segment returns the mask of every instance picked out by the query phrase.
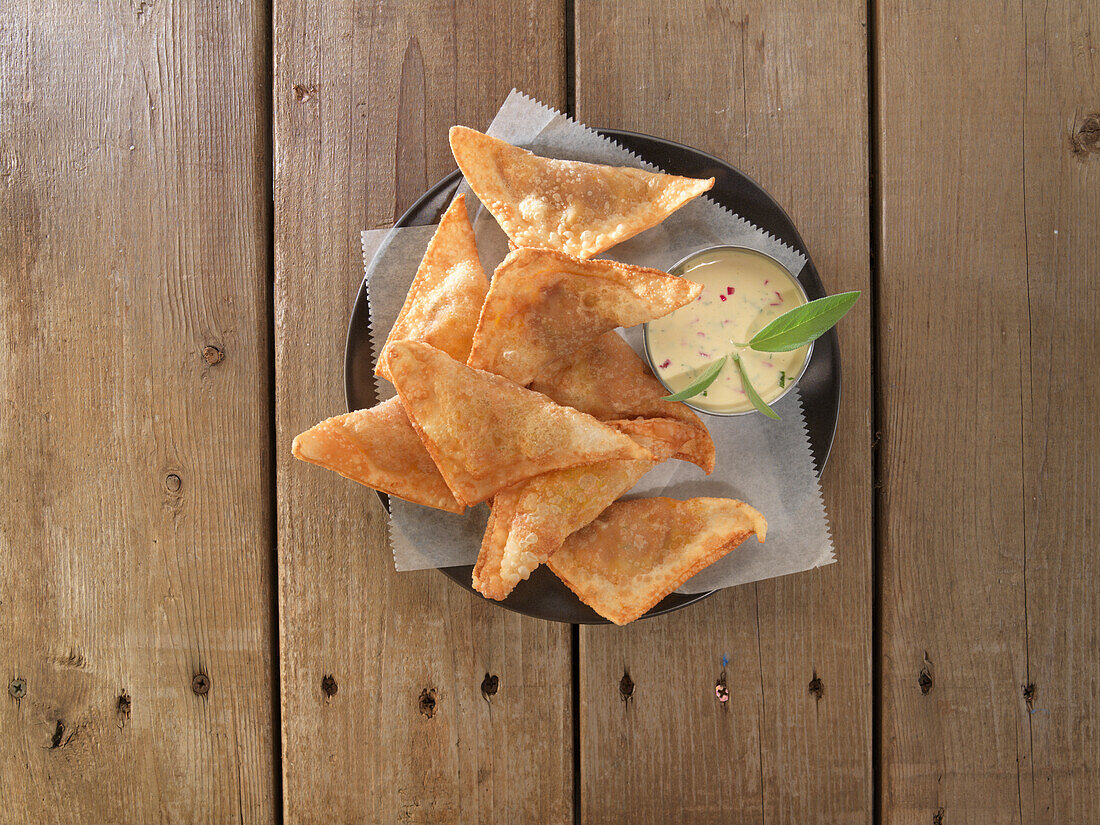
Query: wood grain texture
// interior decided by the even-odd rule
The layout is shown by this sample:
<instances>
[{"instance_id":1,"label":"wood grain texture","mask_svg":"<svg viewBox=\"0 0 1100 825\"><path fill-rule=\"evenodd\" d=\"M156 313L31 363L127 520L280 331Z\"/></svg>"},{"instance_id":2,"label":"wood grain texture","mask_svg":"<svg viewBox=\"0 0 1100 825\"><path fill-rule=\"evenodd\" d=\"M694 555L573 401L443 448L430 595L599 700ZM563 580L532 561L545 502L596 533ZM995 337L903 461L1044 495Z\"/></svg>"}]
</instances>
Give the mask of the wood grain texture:
<instances>
[{"instance_id":1,"label":"wood grain texture","mask_svg":"<svg viewBox=\"0 0 1100 825\"><path fill-rule=\"evenodd\" d=\"M263 4L32 2L17 0L0 5L0 613L0 822L270 822L275 812L271 676L272 591L267 328L266 30ZM221 363L208 364L202 353L210 345L222 352ZM193 677L206 675L206 694L192 692Z\"/></svg>"},{"instance_id":2,"label":"wood grain texture","mask_svg":"<svg viewBox=\"0 0 1100 825\"><path fill-rule=\"evenodd\" d=\"M882 192L881 349L883 422L882 621L882 809L884 822L1100 822L1100 646L1096 503L1100 456L1093 413L1100 386L1093 364L1100 358L1095 280L1100 270L1100 161L1096 138L1100 136L1095 3L1051 2L971 15L938 13L901 3L880 3L879 28Z\"/></svg>"},{"instance_id":3,"label":"wood grain texture","mask_svg":"<svg viewBox=\"0 0 1100 825\"><path fill-rule=\"evenodd\" d=\"M461 7L435 2L331 3L278 0L275 5L276 307L278 516L285 815L287 822L566 822L572 818L572 715L569 628L519 617L462 590L436 571L394 574L381 508L374 492L290 458L291 437L324 417L344 411L342 364L346 323L362 276L359 230L387 225L434 181L455 167L447 145L447 130L454 122L484 128L513 85L560 106L564 97L564 9L559 5L483 2ZM498 677L497 692L485 698L480 690L487 674Z\"/></svg>"},{"instance_id":4,"label":"wood grain texture","mask_svg":"<svg viewBox=\"0 0 1100 825\"><path fill-rule=\"evenodd\" d=\"M839 563L809 573L727 590L683 611L623 628L584 628L581 632L582 813L585 823L619 822L627 809L633 822L868 822L871 817L871 497L870 294L839 327L844 364L844 394L836 443L823 479ZM576 114L590 125L622 127L683 141L727 159L756 179L787 209L799 227L829 291L869 288L866 44L864 5L854 2L826 8L809 2L781 7L758 2L656 4L636 1L619 3L578 2L576 20ZM618 690L625 670L635 685L629 701ZM723 678L731 701L719 704L714 689Z\"/></svg>"}]
</instances>

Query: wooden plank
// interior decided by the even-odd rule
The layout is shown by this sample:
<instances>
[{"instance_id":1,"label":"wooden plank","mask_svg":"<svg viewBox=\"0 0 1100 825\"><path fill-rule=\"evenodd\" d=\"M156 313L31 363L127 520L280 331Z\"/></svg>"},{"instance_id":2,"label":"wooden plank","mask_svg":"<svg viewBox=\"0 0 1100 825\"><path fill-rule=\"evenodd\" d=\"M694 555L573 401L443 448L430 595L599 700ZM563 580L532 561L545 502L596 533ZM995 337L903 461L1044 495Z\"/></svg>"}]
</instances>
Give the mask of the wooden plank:
<instances>
[{"instance_id":1,"label":"wooden plank","mask_svg":"<svg viewBox=\"0 0 1100 825\"><path fill-rule=\"evenodd\" d=\"M1100 822L1100 662L1096 504L1098 439L1092 413L1100 386L1093 364L1100 353L1096 332L1100 169L1096 52L1088 2L1057 2L938 15L904 4L880 3L879 34L882 191L881 366L884 415L882 541L882 735L883 821Z\"/></svg>"},{"instance_id":2,"label":"wooden plank","mask_svg":"<svg viewBox=\"0 0 1100 825\"><path fill-rule=\"evenodd\" d=\"M266 17L263 4L36 2L13 1L0 7L0 486L0 660L5 701L0 702L0 822L271 822L276 809L272 730L272 590L268 380L266 122ZM191 689L199 673L207 680L202 696Z\"/></svg>"},{"instance_id":3,"label":"wooden plank","mask_svg":"<svg viewBox=\"0 0 1100 825\"><path fill-rule=\"evenodd\" d=\"M1100 390L1100 374L1091 366L1100 362L1100 302L1096 285L1100 271L1100 79L1100 39L1092 32L1097 8L1085 2L1062 2L1043 7L1025 6L1026 78L1024 120L1024 194L1030 335L1029 382L1025 384L1024 506L1027 637L1027 668L1023 691L1027 714L1030 763L1020 760L1021 796L1025 819L1069 823L1100 822L1100 608L1100 522L1095 492L1100 488L1100 431L1091 423ZM1053 364L1057 353L1077 352L1062 371Z\"/></svg>"},{"instance_id":4,"label":"wooden plank","mask_svg":"<svg viewBox=\"0 0 1100 825\"><path fill-rule=\"evenodd\" d=\"M482 2L457 9L435 2L344 4L275 2L276 319L278 514L285 810L287 822L566 822L572 817L571 645L569 627L521 618L462 590L435 571L394 574L379 502L372 492L290 458L291 437L318 420L344 410L342 366L345 327L361 278L359 230L389 225L428 185L454 168L445 133L454 122L485 127L513 84L559 106L564 99L564 9L559 5ZM497 694L485 698L480 690L487 674L498 677Z\"/></svg>"},{"instance_id":5,"label":"wooden plank","mask_svg":"<svg viewBox=\"0 0 1100 825\"><path fill-rule=\"evenodd\" d=\"M840 563L805 574L728 590L680 612L625 628L581 629L582 813L585 822L616 822L630 809L632 822L869 822L871 815L871 496L870 295L866 295L840 330L844 364L844 394L837 438L823 481ZM869 288L865 6L742 2L730 13L703 2L662 5L636 1L619 3L578 2L576 20L576 112L584 122L652 133L700 147L741 167L777 197L796 221L830 291ZM731 697L726 705L716 701L715 684L724 675ZM626 702L619 691L626 670L635 688Z\"/></svg>"}]
</instances>

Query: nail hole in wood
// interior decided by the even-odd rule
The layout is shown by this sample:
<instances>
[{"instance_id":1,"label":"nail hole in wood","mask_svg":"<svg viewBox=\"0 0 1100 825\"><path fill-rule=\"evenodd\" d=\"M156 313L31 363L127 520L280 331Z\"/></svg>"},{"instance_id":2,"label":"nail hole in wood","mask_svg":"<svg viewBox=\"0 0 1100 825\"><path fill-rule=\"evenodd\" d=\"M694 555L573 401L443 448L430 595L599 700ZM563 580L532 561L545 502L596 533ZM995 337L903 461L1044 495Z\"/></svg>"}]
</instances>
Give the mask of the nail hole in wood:
<instances>
[{"instance_id":1,"label":"nail hole in wood","mask_svg":"<svg viewBox=\"0 0 1100 825\"><path fill-rule=\"evenodd\" d=\"M51 743L48 749L56 749L61 746L65 728L63 720L59 719L56 724L56 727L51 739Z\"/></svg>"},{"instance_id":2,"label":"nail hole in wood","mask_svg":"<svg viewBox=\"0 0 1100 825\"><path fill-rule=\"evenodd\" d=\"M221 362L224 358L224 352L219 348L212 345L206 345L203 350L203 357L206 363L212 366Z\"/></svg>"},{"instance_id":3,"label":"nail hole in wood","mask_svg":"<svg viewBox=\"0 0 1100 825\"><path fill-rule=\"evenodd\" d=\"M824 693L823 683L814 670L813 676L808 685L808 690L809 694L819 701L820 701Z\"/></svg>"},{"instance_id":4,"label":"nail hole in wood","mask_svg":"<svg viewBox=\"0 0 1100 825\"><path fill-rule=\"evenodd\" d=\"M208 676L203 673L198 673L193 678L191 685L193 692L197 695L204 696L208 694L210 688L211 682Z\"/></svg>"},{"instance_id":5,"label":"nail hole in wood","mask_svg":"<svg viewBox=\"0 0 1100 825\"><path fill-rule=\"evenodd\" d=\"M418 707L421 714L430 719L434 716L436 709L436 690L433 688L425 688L420 695L418 702Z\"/></svg>"},{"instance_id":6,"label":"nail hole in wood","mask_svg":"<svg viewBox=\"0 0 1100 825\"><path fill-rule=\"evenodd\" d=\"M934 688L934 681L930 671L927 667L921 669L918 676L918 682L922 695L926 695Z\"/></svg>"},{"instance_id":7,"label":"nail hole in wood","mask_svg":"<svg viewBox=\"0 0 1100 825\"><path fill-rule=\"evenodd\" d=\"M326 697L330 698L336 695L338 691L338 685L332 674L325 674L321 681L321 690Z\"/></svg>"},{"instance_id":8,"label":"nail hole in wood","mask_svg":"<svg viewBox=\"0 0 1100 825\"><path fill-rule=\"evenodd\" d=\"M934 681L932 663L929 658L926 650L924 653L924 666L920 671L918 675L918 685L921 691L922 695L926 695L934 688Z\"/></svg>"},{"instance_id":9,"label":"nail hole in wood","mask_svg":"<svg viewBox=\"0 0 1100 825\"><path fill-rule=\"evenodd\" d=\"M171 473L166 476L165 485L168 491L172 493L178 493L182 487L182 478L177 474Z\"/></svg>"},{"instance_id":10,"label":"nail hole in wood","mask_svg":"<svg viewBox=\"0 0 1100 825\"><path fill-rule=\"evenodd\" d=\"M1025 701L1027 709L1030 713L1033 709L1033 703L1036 695L1037 689L1034 683L1029 683L1024 686L1022 691Z\"/></svg>"},{"instance_id":11,"label":"nail hole in wood","mask_svg":"<svg viewBox=\"0 0 1100 825\"><path fill-rule=\"evenodd\" d=\"M9 694L18 701L27 695L27 687L26 682L22 677L18 677L9 682Z\"/></svg>"},{"instance_id":12,"label":"nail hole in wood","mask_svg":"<svg viewBox=\"0 0 1100 825\"><path fill-rule=\"evenodd\" d=\"M634 691L635 685L627 670L622 677L619 684L619 691L622 701L627 702L631 699Z\"/></svg>"},{"instance_id":13,"label":"nail hole in wood","mask_svg":"<svg viewBox=\"0 0 1100 825\"><path fill-rule=\"evenodd\" d=\"M480 688L483 697L487 701L498 692L499 680L498 676L486 673Z\"/></svg>"},{"instance_id":14,"label":"nail hole in wood","mask_svg":"<svg viewBox=\"0 0 1100 825\"><path fill-rule=\"evenodd\" d=\"M723 670L716 681L715 686L715 693L716 699L724 709L728 709L729 695L726 672Z\"/></svg>"}]
</instances>

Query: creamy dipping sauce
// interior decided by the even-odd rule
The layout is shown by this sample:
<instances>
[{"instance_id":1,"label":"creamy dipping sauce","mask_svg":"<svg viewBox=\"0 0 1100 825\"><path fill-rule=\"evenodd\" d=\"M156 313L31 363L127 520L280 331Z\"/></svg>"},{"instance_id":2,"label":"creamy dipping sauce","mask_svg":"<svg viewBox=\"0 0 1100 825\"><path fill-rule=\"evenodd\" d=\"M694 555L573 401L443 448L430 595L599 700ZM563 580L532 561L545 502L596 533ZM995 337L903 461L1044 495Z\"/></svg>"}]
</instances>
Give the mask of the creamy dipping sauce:
<instances>
[{"instance_id":1,"label":"creamy dipping sauce","mask_svg":"<svg viewBox=\"0 0 1100 825\"><path fill-rule=\"evenodd\" d=\"M753 387L765 402L775 401L801 376L810 346L779 353L758 352L747 347L735 347L734 342L746 342L776 317L806 302L803 291L785 268L768 256L748 249L721 247L696 254L671 271L705 287L696 300L665 317L648 323L645 338L651 363L659 378L674 393L691 385L708 365L728 353L739 353ZM704 411L723 413L747 412L755 409L744 390L738 366L730 359L707 390L685 402Z\"/></svg>"}]
</instances>

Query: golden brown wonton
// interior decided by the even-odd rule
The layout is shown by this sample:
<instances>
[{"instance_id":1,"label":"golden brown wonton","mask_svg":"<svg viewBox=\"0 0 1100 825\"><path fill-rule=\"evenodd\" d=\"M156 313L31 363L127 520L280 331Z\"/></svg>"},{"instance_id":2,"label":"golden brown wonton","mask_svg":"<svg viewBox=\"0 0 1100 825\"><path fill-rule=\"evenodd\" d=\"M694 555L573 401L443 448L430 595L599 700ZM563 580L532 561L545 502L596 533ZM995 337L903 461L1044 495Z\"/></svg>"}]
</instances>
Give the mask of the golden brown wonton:
<instances>
[{"instance_id":1,"label":"golden brown wonton","mask_svg":"<svg viewBox=\"0 0 1100 825\"><path fill-rule=\"evenodd\" d=\"M592 521L613 501L633 487L642 476L658 463L667 459L680 444L692 434L681 422L664 419L608 423L627 433L653 453L653 460L614 460L542 474L501 491L493 499L491 516L473 574L473 587L488 598L500 600L506 597L521 579L527 579L532 571L560 547L568 535Z\"/></svg>"},{"instance_id":2,"label":"golden brown wonton","mask_svg":"<svg viewBox=\"0 0 1100 825\"><path fill-rule=\"evenodd\" d=\"M375 374L389 380L385 367L385 352L392 342L400 340L417 340L428 344L461 361L467 360L480 312L489 285L481 266L463 195L458 195L442 217L435 233L429 243L400 313L380 354Z\"/></svg>"},{"instance_id":3,"label":"golden brown wonton","mask_svg":"<svg viewBox=\"0 0 1100 825\"><path fill-rule=\"evenodd\" d=\"M412 502L458 513L465 508L456 500L413 427L398 399L393 398L372 408L348 413L325 420L294 438L292 454L301 460L325 467L362 484Z\"/></svg>"},{"instance_id":4,"label":"golden brown wonton","mask_svg":"<svg viewBox=\"0 0 1100 825\"><path fill-rule=\"evenodd\" d=\"M553 249L586 259L663 221L671 213L713 186L714 179L692 179L636 169L545 158L468 128L457 125L449 130L452 152L469 185L516 246Z\"/></svg>"},{"instance_id":5,"label":"golden brown wonton","mask_svg":"<svg viewBox=\"0 0 1100 825\"><path fill-rule=\"evenodd\" d=\"M612 331L604 334L566 359L558 362L541 374L530 384L530 388L546 395L559 404L570 406L604 421L637 417L648 418L671 418L681 421L693 431L693 436L679 448L674 457L695 463L707 473L712 472L715 462L715 446L708 431L698 416L682 403L662 400L669 393L621 336Z\"/></svg>"},{"instance_id":6,"label":"golden brown wonton","mask_svg":"<svg viewBox=\"0 0 1100 825\"><path fill-rule=\"evenodd\" d=\"M500 374L524 386L558 359L571 354L603 333L619 326L632 326L667 314L695 299L702 288L698 284L660 271L603 260L584 261L550 250L518 249L509 254L496 270L480 316L468 365Z\"/></svg>"},{"instance_id":7,"label":"golden brown wonton","mask_svg":"<svg viewBox=\"0 0 1100 825\"><path fill-rule=\"evenodd\" d=\"M456 498L469 505L484 501L502 489L544 472L615 458L648 459L652 455L627 436L585 414L556 404L497 375L467 367L439 350L418 342L398 341L387 352L387 367L409 417Z\"/></svg>"},{"instance_id":8,"label":"golden brown wonton","mask_svg":"<svg viewBox=\"0 0 1100 825\"><path fill-rule=\"evenodd\" d=\"M763 515L745 503L729 499L699 498L679 502L665 497L615 502L591 524L571 535L548 561L550 568L581 600L610 621L621 626L641 616L690 577L731 551L755 532L760 542L764 542L767 525Z\"/></svg>"}]
</instances>

